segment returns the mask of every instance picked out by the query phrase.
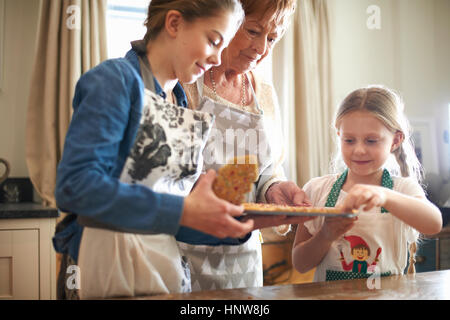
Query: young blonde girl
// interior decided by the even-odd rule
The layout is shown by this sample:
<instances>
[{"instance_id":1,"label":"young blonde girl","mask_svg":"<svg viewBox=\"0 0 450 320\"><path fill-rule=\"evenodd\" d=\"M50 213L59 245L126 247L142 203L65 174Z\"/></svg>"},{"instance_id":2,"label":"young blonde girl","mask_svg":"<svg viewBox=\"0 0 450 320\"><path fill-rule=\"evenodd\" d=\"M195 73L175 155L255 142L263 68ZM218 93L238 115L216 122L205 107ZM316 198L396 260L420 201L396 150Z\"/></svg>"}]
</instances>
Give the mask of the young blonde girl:
<instances>
[{"instance_id":1,"label":"young blonde girl","mask_svg":"<svg viewBox=\"0 0 450 320\"><path fill-rule=\"evenodd\" d=\"M318 218L298 226L293 249L293 263L296 269L302 273L317 267L314 278L316 281L363 278L375 272L383 275L402 274L407 264L408 246L415 243L419 234L434 234L440 232L442 225L442 218L439 209L426 199L424 192L420 185L421 177L421 168L413 149L408 122L403 112L403 102L393 91L383 87L371 86L356 90L348 95L339 108L336 116L335 125L340 142L340 155L347 169L338 174L332 174L312 179L305 185L304 190L314 206L338 206L344 210L362 209L356 218Z\"/></svg>"}]
</instances>

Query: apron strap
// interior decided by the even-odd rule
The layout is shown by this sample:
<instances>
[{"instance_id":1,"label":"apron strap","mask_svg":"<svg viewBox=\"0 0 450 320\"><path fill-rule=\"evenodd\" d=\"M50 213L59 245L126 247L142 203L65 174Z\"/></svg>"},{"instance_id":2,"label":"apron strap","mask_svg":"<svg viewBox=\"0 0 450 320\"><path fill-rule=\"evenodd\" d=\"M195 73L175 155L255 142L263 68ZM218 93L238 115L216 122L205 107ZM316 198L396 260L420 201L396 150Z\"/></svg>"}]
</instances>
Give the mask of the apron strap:
<instances>
[{"instance_id":1,"label":"apron strap","mask_svg":"<svg viewBox=\"0 0 450 320\"><path fill-rule=\"evenodd\" d=\"M255 103L256 108L257 108L261 115L265 114L264 113L264 112L260 106L257 100L255 91L254 90L252 83L248 77L248 76L245 72L245 76L248 81L250 87L252 91L252 93Z\"/></svg>"},{"instance_id":2,"label":"apron strap","mask_svg":"<svg viewBox=\"0 0 450 320\"><path fill-rule=\"evenodd\" d=\"M199 99L200 101L203 97L203 93L204 79L204 73L196 82L197 89L199 94Z\"/></svg>"},{"instance_id":3,"label":"apron strap","mask_svg":"<svg viewBox=\"0 0 450 320\"><path fill-rule=\"evenodd\" d=\"M325 207L335 207L336 204L341 190L343 185L346 180L348 173L348 169L346 169L333 185L326 202Z\"/></svg>"},{"instance_id":4,"label":"apron strap","mask_svg":"<svg viewBox=\"0 0 450 320\"><path fill-rule=\"evenodd\" d=\"M344 183L345 183L348 173L348 167L336 181L333 185L326 202L325 207L335 207L336 204L341 190ZM384 169L383 172L382 177L381 186L385 187L389 189L393 189L393 181L387 169ZM382 214L383 213L388 213L388 212L383 206L381 209Z\"/></svg>"}]
</instances>

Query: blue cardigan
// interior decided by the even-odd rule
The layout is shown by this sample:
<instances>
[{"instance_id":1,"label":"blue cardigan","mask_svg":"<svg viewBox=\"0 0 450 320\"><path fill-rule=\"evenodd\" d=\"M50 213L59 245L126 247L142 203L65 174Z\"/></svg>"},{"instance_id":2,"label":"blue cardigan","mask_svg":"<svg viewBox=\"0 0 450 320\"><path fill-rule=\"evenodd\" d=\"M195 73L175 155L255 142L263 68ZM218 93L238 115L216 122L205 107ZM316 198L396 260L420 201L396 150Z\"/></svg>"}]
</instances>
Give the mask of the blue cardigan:
<instances>
[{"instance_id":1,"label":"blue cardigan","mask_svg":"<svg viewBox=\"0 0 450 320\"><path fill-rule=\"evenodd\" d=\"M138 130L144 96L144 86L140 73L140 66L137 53L131 49L124 58L107 60L84 74L77 83L73 102L73 116L66 137L63 156L58 168L55 195L58 208L63 212L80 215L94 219L103 224L132 232L177 234L184 203L184 197L158 193L142 185L131 185L120 182L119 177ZM53 241L56 252L69 254L76 262L83 228L71 216L70 223L56 233ZM187 101L184 91L179 82L173 91L180 106L187 107ZM155 90L157 94L165 94L155 78Z\"/></svg>"},{"instance_id":2,"label":"blue cardigan","mask_svg":"<svg viewBox=\"0 0 450 320\"><path fill-rule=\"evenodd\" d=\"M219 239L189 228L181 227L179 223L183 209L184 197L154 192L150 188L140 185L129 185L118 180L135 139L140 121L144 95L144 86L140 71L140 66L137 53L132 48L124 58L107 60L83 75L77 84L73 101L73 116L66 137L63 156L58 168L55 195L58 208L70 216L57 230L53 239L55 251L69 255L77 262L83 228L72 215L78 215L95 220L112 228L135 233L161 233L177 235L177 240L193 244L239 244L249 239L250 233L243 239ZM178 82L174 90L178 105L187 108L187 100L183 89ZM155 78L155 92L164 96L163 90Z\"/></svg>"}]
</instances>

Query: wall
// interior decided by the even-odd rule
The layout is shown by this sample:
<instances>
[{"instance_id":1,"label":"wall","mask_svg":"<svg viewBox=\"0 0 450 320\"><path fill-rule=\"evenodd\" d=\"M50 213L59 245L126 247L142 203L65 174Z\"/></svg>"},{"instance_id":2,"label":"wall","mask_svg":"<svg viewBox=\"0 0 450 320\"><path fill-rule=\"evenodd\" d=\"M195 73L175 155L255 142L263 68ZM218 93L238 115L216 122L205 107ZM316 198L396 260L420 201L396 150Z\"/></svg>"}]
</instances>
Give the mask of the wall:
<instances>
[{"instance_id":1,"label":"wall","mask_svg":"<svg viewBox=\"0 0 450 320\"><path fill-rule=\"evenodd\" d=\"M27 177L28 173L25 160L25 132L26 114L35 46L35 42L37 30L40 1L34 0L4 0L4 19L0 23L3 24L4 32L3 55L3 64L0 69L3 74L3 84L0 90L0 157L8 160L12 164L10 176L19 177Z\"/></svg>"},{"instance_id":2,"label":"wall","mask_svg":"<svg viewBox=\"0 0 450 320\"><path fill-rule=\"evenodd\" d=\"M333 80L335 92L334 100L336 107L351 90L370 84L382 84L392 88L401 94L405 101L405 111L411 122L422 129L431 131L425 137L424 151L427 163L426 172L439 172L448 179L450 167L449 144L444 142L444 131L449 129L449 120L448 111L450 100L450 0L330 0L333 8L332 37ZM373 14L366 11L371 4L380 7L381 21L380 29L368 29L366 22Z\"/></svg>"},{"instance_id":3,"label":"wall","mask_svg":"<svg viewBox=\"0 0 450 320\"><path fill-rule=\"evenodd\" d=\"M436 61L435 65L436 79L436 96L437 116L438 122L437 126L438 148L440 159L444 159L440 164L440 172L450 172L450 149L449 144L450 136L448 127L450 120L450 0L437 0L434 11L435 15L435 35L434 39L435 47L435 57ZM444 133L447 129L447 134Z\"/></svg>"}]
</instances>

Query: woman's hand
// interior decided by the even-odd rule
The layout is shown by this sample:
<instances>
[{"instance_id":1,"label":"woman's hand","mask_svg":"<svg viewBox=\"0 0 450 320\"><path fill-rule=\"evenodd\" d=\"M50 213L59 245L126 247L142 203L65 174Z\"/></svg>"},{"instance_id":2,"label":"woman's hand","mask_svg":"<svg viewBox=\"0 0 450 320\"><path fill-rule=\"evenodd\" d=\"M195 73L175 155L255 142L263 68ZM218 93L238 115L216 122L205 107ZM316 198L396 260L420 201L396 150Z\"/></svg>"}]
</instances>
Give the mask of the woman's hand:
<instances>
[{"instance_id":1,"label":"woman's hand","mask_svg":"<svg viewBox=\"0 0 450 320\"><path fill-rule=\"evenodd\" d=\"M303 190L298 187L295 183L288 181L290 182L279 182L272 184L266 192L266 199L267 203L279 204L280 205L303 206L310 206L311 204ZM290 224L302 224L309 220L314 219L314 217L288 216L284 215L248 215L242 220L250 219L250 218L254 220L254 228L259 229L269 227L275 227Z\"/></svg>"},{"instance_id":2,"label":"woman's hand","mask_svg":"<svg viewBox=\"0 0 450 320\"><path fill-rule=\"evenodd\" d=\"M272 184L266 192L266 197L267 203L271 203L283 205L298 206L311 206L311 203L307 197L304 191L300 188L294 183L290 181L285 181Z\"/></svg>"},{"instance_id":3,"label":"woman's hand","mask_svg":"<svg viewBox=\"0 0 450 320\"><path fill-rule=\"evenodd\" d=\"M201 176L191 193L185 198L183 211L180 223L181 225L195 229L222 239L226 237L238 238L242 237L253 230L254 226L254 221L250 219L244 222L237 221L234 217L243 215L243 207L234 205L217 197L212 190L212 185L216 175L215 170L209 170L206 174Z\"/></svg>"},{"instance_id":4,"label":"woman's hand","mask_svg":"<svg viewBox=\"0 0 450 320\"><path fill-rule=\"evenodd\" d=\"M361 209L367 211L375 207L381 207L385 205L387 199L386 188L379 186L360 184L355 184L349 191L347 196L341 206L343 210L348 211L346 210L358 209L362 206L365 206Z\"/></svg>"}]
</instances>

